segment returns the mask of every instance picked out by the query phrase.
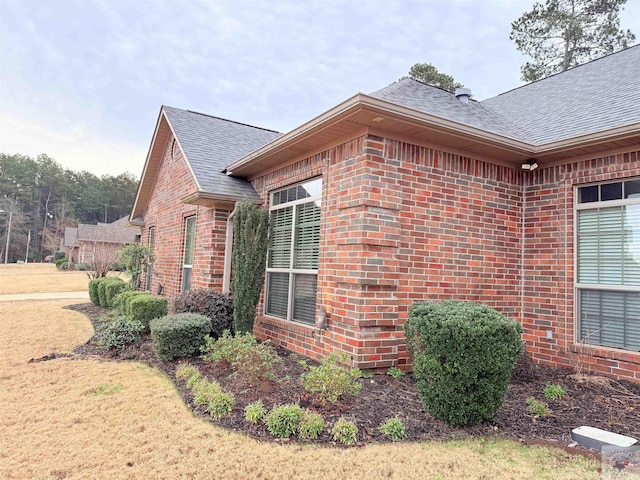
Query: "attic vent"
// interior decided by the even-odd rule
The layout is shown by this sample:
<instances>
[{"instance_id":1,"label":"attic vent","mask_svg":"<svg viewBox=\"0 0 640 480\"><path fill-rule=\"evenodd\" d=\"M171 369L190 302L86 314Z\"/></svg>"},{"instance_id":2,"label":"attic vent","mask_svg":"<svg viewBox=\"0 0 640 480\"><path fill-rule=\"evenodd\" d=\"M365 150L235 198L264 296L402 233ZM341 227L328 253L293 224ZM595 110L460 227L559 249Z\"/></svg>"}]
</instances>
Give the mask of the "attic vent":
<instances>
[{"instance_id":1,"label":"attic vent","mask_svg":"<svg viewBox=\"0 0 640 480\"><path fill-rule=\"evenodd\" d=\"M459 88L455 90L455 95L458 100L465 104L469 104L469 99L471 96L471 89L467 88Z\"/></svg>"},{"instance_id":2,"label":"attic vent","mask_svg":"<svg viewBox=\"0 0 640 480\"><path fill-rule=\"evenodd\" d=\"M176 140L174 139L173 138L171 149L171 160L174 161L177 155L177 149L178 149Z\"/></svg>"}]
</instances>

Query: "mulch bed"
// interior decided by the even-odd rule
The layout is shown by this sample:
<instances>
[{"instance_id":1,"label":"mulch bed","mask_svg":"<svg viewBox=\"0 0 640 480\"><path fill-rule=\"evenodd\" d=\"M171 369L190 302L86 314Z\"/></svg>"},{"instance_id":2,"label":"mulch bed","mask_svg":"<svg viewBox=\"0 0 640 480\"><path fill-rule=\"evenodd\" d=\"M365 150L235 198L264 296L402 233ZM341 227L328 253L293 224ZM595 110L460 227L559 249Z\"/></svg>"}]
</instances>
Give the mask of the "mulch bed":
<instances>
[{"instance_id":1,"label":"mulch bed","mask_svg":"<svg viewBox=\"0 0 640 480\"><path fill-rule=\"evenodd\" d=\"M399 379L384 375L375 375L369 379L361 379L363 386L361 394L357 397L342 398L335 404L324 405L314 396L305 391L297 380L305 370L299 363L301 357L279 347L278 351L283 361L277 368L278 381L259 385L248 384L227 366L205 362L198 358L189 359L208 379L218 381L224 390L234 393L236 403L232 414L218 421L212 420L203 408L194 405L192 395L179 381L175 384L184 400L196 414L227 429L243 433L257 439L275 441L264 425L254 425L244 420L244 406L261 399L267 410L276 405L299 402L301 406L315 410L323 416L327 425L331 425L341 416L357 423L359 444L390 441L376 428L387 419L396 416L405 424L408 440L444 440L459 439L471 436L497 436L532 443L566 446L572 443L571 430L582 425L592 426L635 437L640 433L640 385L590 375L574 375L570 372L543 366L535 366L526 360L518 365L503 405L494 419L472 427L452 427L424 412L413 377L408 374ZM76 357L96 356L117 361L133 360L145 362L164 371L175 383L175 371L179 361L161 362L154 356L150 336L146 335L141 341L119 350L107 350L97 344L94 338L73 350ZM535 417L529 413L526 401L531 396L548 403L552 413L545 417ZM91 304L71 305L67 308L86 314L92 322L107 311ZM547 384L559 384L567 390L567 396L561 400L546 400L542 391ZM328 432L312 443L335 444ZM316 365L313 361L307 359L308 365Z\"/></svg>"}]
</instances>

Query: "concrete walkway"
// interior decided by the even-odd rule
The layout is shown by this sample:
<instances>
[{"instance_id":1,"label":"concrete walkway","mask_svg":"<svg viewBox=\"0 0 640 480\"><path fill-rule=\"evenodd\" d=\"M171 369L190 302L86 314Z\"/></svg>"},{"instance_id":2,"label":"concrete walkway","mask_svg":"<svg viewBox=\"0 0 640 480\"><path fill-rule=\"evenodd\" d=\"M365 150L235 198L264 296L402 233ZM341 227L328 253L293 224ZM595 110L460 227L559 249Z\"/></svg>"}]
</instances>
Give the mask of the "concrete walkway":
<instances>
[{"instance_id":1,"label":"concrete walkway","mask_svg":"<svg viewBox=\"0 0 640 480\"><path fill-rule=\"evenodd\" d=\"M38 293L10 294L0 295L0 302L11 301L36 300L46 300L69 299L82 299L87 300L89 299L89 295L87 291L76 291L74 292L58 292Z\"/></svg>"}]
</instances>

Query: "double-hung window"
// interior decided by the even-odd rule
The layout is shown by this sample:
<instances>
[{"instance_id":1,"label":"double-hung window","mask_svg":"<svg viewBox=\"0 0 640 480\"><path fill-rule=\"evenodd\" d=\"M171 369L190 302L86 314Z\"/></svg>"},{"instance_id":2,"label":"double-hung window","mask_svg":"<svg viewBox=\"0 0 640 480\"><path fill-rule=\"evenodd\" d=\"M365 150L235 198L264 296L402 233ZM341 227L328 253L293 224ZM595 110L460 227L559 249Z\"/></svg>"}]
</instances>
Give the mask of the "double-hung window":
<instances>
[{"instance_id":1,"label":"double-hung window","mask_svg":"<svg viewBox=\"0 0 640 480\"><path fill-rule=\"evenodd\" d=\"M155 231L156 227L154 226L149 228L148 247L148 251L145 276L146 276L145 289L150 292L151 289L153 260L155 240Z\"/></svg>"},{"instance_id":2,"label":"double-hung window","mask_svg":"<svg viewBox=\"0 0 640 480\"><path fill-rule=\"evenodd\" d=\"M582 343L636 351L640 351L640 177L624 180L580 187L577 190L576 217L577 317L578 324L577 341Z\"/></svg>"},{"instance_id":3,"label":"double-hung window","mask_svg":"<svg viewBox=\"0 0 640 480\"><path fill-rule=\"evenodd\" d=\"M265 313L271 316L311 324L315 322L317 278L319 255L322 179L315 179L301 184L271 193L271 205L270 209L271 231L270 245L267 258L267 267Z\"/></svg>"},{"instance_id":4,"label":"double-hung window","mask_svg":"<svg viewBox=\"0 0 640 480\"><path fill-rule=\"evenodd\" d=\"M191 285L192 267L194 258L195 240L196 220L195 216L185 218L184 237L184 249L183 258L181 291L185 291L190 289Z\"/></svg>"}]
</instances>

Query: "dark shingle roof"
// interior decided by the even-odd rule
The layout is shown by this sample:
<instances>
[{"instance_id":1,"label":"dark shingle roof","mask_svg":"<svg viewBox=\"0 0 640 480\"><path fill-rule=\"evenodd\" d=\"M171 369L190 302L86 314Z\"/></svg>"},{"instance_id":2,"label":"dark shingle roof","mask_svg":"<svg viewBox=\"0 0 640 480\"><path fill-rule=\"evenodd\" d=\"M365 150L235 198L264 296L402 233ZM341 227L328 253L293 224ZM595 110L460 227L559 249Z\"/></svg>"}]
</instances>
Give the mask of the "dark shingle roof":
<instances>
[{"instance_id":1,"label":"dark shingle roof","mask_svg":"<svg viewBox=\"0 0 640 480\"><path fill-rule=\"evenodd\" d=\"M212 193L252 198L259 197L249 182L242 179L231 177L222 172L226 166L259 148L281 135L281 133L207 115L171 107L162 107L191 167L201 190Z\"/></svg>"},{"instance_id":2,"label":"dark shingle roof","mask_svg":"<svg viewBox=\"0 0 640 480\"><path fill-rule=\"evenodd\" d=\"M526 85L481 102L483 106L510 119L528 131L534 138L534 143L542 144L640 122L640 45L590 62L566 71Z\"/></svg>"},{"instance_id":3,"label":"dark shingle roof","mask_svg":"<svg viewBox=\"0 0 640 480\"><path fill-rule=\"evenodd\" d=\"M409 79L404 79L371 94L371 96L455 122L533 144L538 145L593 133L640 122L640 44L569 70L523 86L480 102L471 101L464 105L452 93Z\"/></svg>"},{"instance_id":4,"label":"dark shingle roof","mask_svg":"<svg viewBox=\"0 0 640 480\"><path fill-rule=\"evenodd\" d=\"M524 131L493 111L485 107L480 103L472 100L465 104L460 101L450 92L410 79L406 78L370 94L371 96L461 124L477 128L500 135L524 141L531 140L530 136Z\"/></svg>"}]
</instances>

